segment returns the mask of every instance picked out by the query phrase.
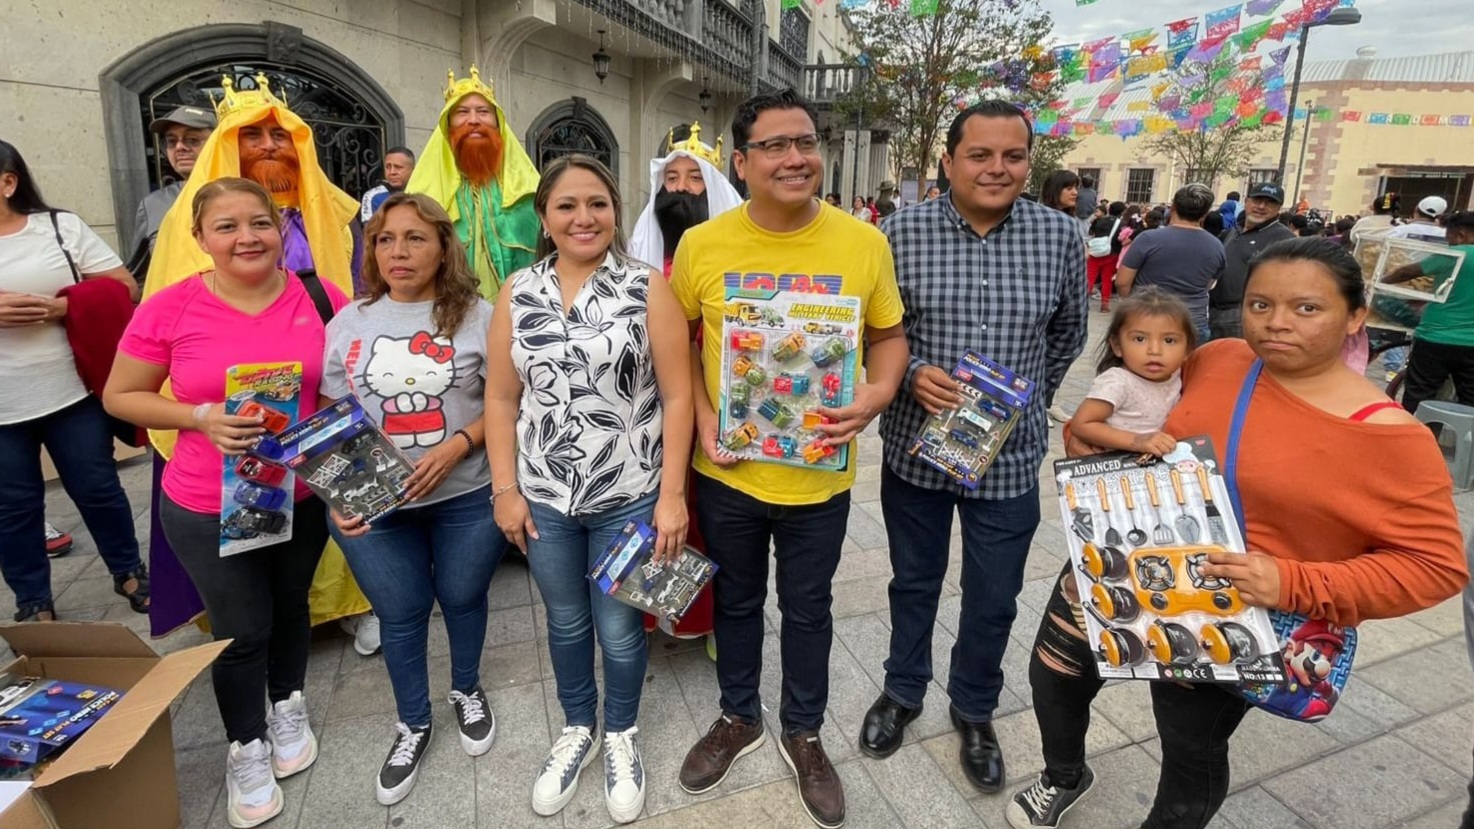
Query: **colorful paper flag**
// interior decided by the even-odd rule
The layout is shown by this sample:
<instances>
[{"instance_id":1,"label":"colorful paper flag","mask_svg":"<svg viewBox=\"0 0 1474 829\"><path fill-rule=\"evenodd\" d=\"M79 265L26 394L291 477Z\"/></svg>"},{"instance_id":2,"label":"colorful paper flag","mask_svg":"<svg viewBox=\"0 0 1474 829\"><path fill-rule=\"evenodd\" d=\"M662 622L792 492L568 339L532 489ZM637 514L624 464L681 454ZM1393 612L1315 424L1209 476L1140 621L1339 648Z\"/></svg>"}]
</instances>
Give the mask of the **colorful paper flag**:
<instances>
[{"instance_id":1,"label":"colorful paper flag","mask_svg":"<svg viewBox=\"0 0 1474 829\"><path fill-rule=\"evenodd\" d=\"M1092 54L1112 43L1116 43L1119 47L1119 39L1113 36L1085 43L1081 50L1087 53Z\"/></svg>"},{"instance_id":2,"label":"colorful paper flag","mask_svg":"<svg viewBox=\"0 0 1474 829\"><path fill-rule=\"evenodd\" d=\"M1169 49L1188 44L1196 43L1199 26L1198 18L1194 17L1167 24Z\"/></svg>"},{"instance_id":3,"label":"colorful paper flag","mask_svg":"<svg viewBox=\"0 0 1474 829\"><path fill-rule=\"evenodd\" d=\"M1244 11L1251 17L1257 17L1269 15L1274 12L1283 4L1284 0L1249 0Z\"/></svg>"},{"instance_id":4,"label":"colorful paper flag","mask_svg":"<svg viewBox=\"0 0 1474 829\"><path fill-rule=\"evenodd\" d=\"M935 15L938 10L938 4L939 0L910 0L910 14L914 17Z\"/></svg>"},{"instance_id":5,"label":"colorful paper flag","mask_svg":"<svg viewBox=\"0 0 1474 829\"><path fill-rule=\"evenodd\" d=\"M802 0L781 0L780 8L785 10L802 8Z\"/></svg>"},{"instance_id":6,"label":"colorful paper flag","mask_svg":"<svg viewBox=\"0 0 1474 829\"><path fill-rule=\"evenodd\" d=\"M1186 55L1186 60L1205 63L1211 62L1227 44L1227 37L1211 37L1200 42Z\"/></svg>"},{"instance_id":7,"label":"colorful paper flag","mask_svg":"<svg viewBox=\"0 0 1474 829\"><path fill-rule=\"evenodd\" d=\"M1372 124L1387 124L1391 123L1391 116L1386 113L1371 113L1367 119L1367 123Z\"/></svg>"},{"instance_id":8,"label":"colorful paper flag","mask_svg":"<svg viewBox=\"0 0 1474 829\"><path fill-rule=\"evenodd\" d=\"M1207 13L1204 17L1207 25L1206 34L1209 38L1223 38L1238 32L1240 27L1240 17L1243 4L1238 4L1217 11Z\"/></svg>"},{"instance_id":9,"label":"colorful paper flag","mask_svg":"<svg viewBox=\"0 0 1474 829\"><path fill-rule=\"evenodd\" d=\"M1391 124L1395 125L1410 125L1412 122L1412 116L1409 114L1392 114Z\"/></svg>"},{"instance_id":10,"label":"colorful paper flag","mask_svg":"<svg viewBox=\"0 0 1474 829\"><path fill-rule=\"evenodd\" d=\"M1331 122L1335 120L1335 111L1329 108L1322 108L1315 109L1314 116L1315 120L1322 122Z\"/></svg>"},{"instance_id":11,"label":"colorful paper flag","mask_svg":"<svg viewBox=\"0 0 1474 829\"><path fill-rule=\"evenodd\" d=\"M1358 111L1343 111L1341 115L1341 120L1344 122L1360 122L1362 117L1362 113Z\"/></svg>"},{"instance_id":12,"label":"colorful paper flag","mask_svg":"<svg viewBox=\"0 0 1474 829\"><path fill-rule=\"evenodd\" d=\"M1265 39L1273 21L1266 20L1242 30L1235 37L1235 41L1242 51L1253 51L1261 41Z\"/></svg>"},{"instance_id":13,"label":"colorful paper flag","mask_svg":"<svg viewBox=\"0 0 1474 829\"><path fill-rule=\"evenodd\" d=\"M1438 126L1444 124L1444 117L1439 115L1428 115L1426 114L1422 116L1421 124L1427 126Z\"/></svg>"},{"instance_id":14,"label":"colorful paper flag","mask_svg":"<svg viewBox=\"0 0 1474 829\"><path fill-rule=\"evenodd\" d=\"M1474 116L1465 114L1449 116L1448 122L1450 126L1469 127L1474 121Z\"/></svg>"},{"instance_id":15,"label":"colorful paper flag","mask_svg":"<svg viewBox=\"0 0 1474 829\"><path fill-rule=\"evenodd\" d=\"M1121 46L1119 40L1112 40L1092 53L1089 74L1089 82L1094 83L1115 77L1118 72L1121 61Z\"/></svg>"}]
</instances>

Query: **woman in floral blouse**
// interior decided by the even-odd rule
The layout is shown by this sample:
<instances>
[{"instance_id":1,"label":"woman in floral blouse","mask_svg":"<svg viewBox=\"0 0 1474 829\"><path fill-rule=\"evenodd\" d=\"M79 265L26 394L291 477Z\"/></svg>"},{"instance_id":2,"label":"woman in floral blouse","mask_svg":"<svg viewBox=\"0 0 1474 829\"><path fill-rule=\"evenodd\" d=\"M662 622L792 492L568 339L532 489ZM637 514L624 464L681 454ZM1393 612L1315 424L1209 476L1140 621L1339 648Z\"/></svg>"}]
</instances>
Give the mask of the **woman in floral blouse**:
<instances>
[{"instance_id":1,"label":"woman in floral blouse","mask_svg":"<svg viewBox=\"0 0 1474 829\"><path fill-rule=\"evenodd\" d=\"M657 548L663 557L679 553L688 527L685 486L693 426L689 356L684 317L664 278L626 255L619 219L621 207L617 185L610 171L595 159L575 154L554 160L544 171L533 203L544 227L537 264L512 275L498 297L488 336L487 433L496 523L525 552L547 609L549 648L566 723L533 788L533 809L541 815L557 814L575 795L579 771L591 761L600 742L593 651L596 629L602 653L605 688L603 737L606 803L614 820L627 823L639 817L644 801L643 769L634 739L647 653L641 613L598 592L586 576L598 556L631 519L644 520L658 532Z\"/></svg>"}]
</instances>

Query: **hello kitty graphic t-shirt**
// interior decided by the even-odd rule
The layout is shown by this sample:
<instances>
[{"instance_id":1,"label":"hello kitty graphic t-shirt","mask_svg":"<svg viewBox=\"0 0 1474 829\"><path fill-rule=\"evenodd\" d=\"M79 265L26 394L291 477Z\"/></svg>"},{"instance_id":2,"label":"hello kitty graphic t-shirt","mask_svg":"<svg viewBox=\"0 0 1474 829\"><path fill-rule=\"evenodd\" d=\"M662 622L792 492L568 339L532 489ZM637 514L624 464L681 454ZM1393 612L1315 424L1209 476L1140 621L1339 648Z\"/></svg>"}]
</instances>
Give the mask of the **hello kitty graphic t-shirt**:
<instances>
[{"instance_id":1,"label":"hello kitty graphic t-shirt","mask_svg":"<svg viewBox=\"0 0 1474 829\"><path fill-rule=\"evenodd\" d=\"M436 335L432 317L433 301L402 303L385 296L374 302L354 301L328 324L321 393L336 398L353 392L391 440L414 462L443 442L452 441L459 450L465 450L464 439L453 434L482 418L484 409L485 341L493 307L479 299L452 336ZM405 507L412 508L440 502L490 485L490 474L485 452L479 449L461 461L435 492Z\"/></svg>"}]
</instances>

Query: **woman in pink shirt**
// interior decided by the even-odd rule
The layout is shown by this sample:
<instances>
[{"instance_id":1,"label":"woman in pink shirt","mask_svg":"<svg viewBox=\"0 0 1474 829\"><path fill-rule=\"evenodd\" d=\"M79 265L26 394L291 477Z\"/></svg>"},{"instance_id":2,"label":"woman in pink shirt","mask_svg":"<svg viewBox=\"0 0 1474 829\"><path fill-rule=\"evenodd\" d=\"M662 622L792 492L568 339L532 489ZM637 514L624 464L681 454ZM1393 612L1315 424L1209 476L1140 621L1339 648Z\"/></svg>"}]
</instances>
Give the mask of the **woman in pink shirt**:
<instances>
[{"instance_id":1,"label":"woman in pink shirt","mask_svg":"<svg viewBox=\"0 0 1474 829\"><path fill-rule=\"evenodd\" d=\"M291 539L222 557L220 553L222 455L243 455L265 431L262 419L227 415L224 400L227 368L247 363L300 362L302 367L301 407L311 412L317 404L325 341L325 325L303 280L279 267L283 246L279 215L266 191L252 181L226 177L200 189L192 204L194 237L214 261L214 268L160 291L138 309L123 338L103 399L108 412L142 427L179 432L176 450L163 475L160 517L165 534L204 601L216 640L233 640L213 666L213 685L229 742L227 767L228 819L232 827L255 827L281 812L283 794L275 781L305 769L316 759L317 746L302 697L309 646L308 589L328 535L324 505L298 480ZM322 281L334 311L348 303L340 291ZM159 394L168 379L175 399ZM260 705L264 696L271 700L269 713Z\"/></svg>"}]
</instances>

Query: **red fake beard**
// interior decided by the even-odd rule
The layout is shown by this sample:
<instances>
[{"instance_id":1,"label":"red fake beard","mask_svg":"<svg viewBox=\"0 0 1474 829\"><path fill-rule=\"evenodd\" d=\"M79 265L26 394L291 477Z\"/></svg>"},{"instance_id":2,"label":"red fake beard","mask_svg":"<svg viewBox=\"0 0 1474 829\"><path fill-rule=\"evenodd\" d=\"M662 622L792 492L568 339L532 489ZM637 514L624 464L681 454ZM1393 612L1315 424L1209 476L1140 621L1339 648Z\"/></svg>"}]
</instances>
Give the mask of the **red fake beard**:
<instances>
[{"instance_id":1,"label":"red fake beard","mask_svg":"<svg viewBox=\"0 0 1474 829\"><path fill-rule=\"evenodd\" d=\"M300 172L296 150L293 145L287 144L271 154L258 150L241 148L241 176L257 182L273 194L297 192Z\"/></svg>"},{"instance_id":2,"label":"red fake beard","mask_svg":"<svg viewBox=\"0 0 1474 829\"><path fill-rule=\"evenodd\" d=\"M450 141L458 168L464 177L476 186L483 186L497 177L502 164L503 146L500 131L483 125L477 126L463 124L450 130ZM480 136L471 136L472 130L480 130Z\"/></svg>"}]
</instances>

